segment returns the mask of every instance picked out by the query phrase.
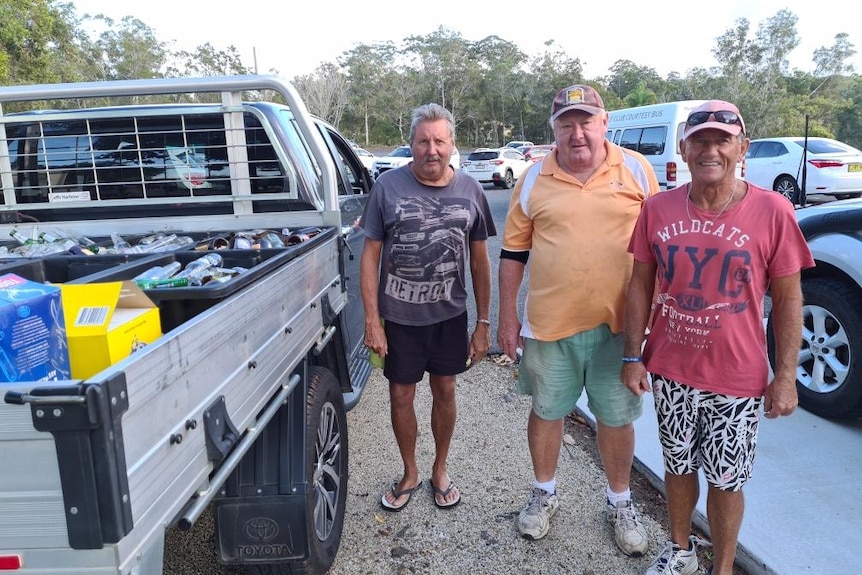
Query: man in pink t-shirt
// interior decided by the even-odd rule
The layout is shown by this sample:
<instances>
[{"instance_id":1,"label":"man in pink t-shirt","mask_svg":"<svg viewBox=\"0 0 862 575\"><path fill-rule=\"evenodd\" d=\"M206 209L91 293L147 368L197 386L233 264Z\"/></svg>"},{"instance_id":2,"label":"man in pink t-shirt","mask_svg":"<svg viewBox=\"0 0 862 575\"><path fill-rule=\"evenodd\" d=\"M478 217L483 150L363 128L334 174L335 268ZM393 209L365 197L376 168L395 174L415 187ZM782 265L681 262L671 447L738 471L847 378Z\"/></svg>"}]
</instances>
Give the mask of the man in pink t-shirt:
<instances>
[{"instance_id":1,"label":"man in pink t-shirt","mask_svg":"<svg viewBox=\"0 0 862 575\"><path fill-rule=\"evenodd\" d=\"M802 320L801 270L815 265L789 202L783 196L736 179L737 164L743 160L749 145L741 115L735 105L714 99L693 110L687 120L680 151L691 171L692 183L647 199L628 247L635 260L627 297L622 380L635 395L653 390L666 471L665 477L671 537L648 570L646 575L691 575L699 569L690 521L698 498L698 468L703 468L708 485L707 512L714 549L713 575L731 575L744 506L742 489L752 472L761 404L768 419L791 414L796 409L796 359L800 344ZM763 301L769 291L776 337L775 378L770 382L763 318Z\"/></svg>"}]
</instances>

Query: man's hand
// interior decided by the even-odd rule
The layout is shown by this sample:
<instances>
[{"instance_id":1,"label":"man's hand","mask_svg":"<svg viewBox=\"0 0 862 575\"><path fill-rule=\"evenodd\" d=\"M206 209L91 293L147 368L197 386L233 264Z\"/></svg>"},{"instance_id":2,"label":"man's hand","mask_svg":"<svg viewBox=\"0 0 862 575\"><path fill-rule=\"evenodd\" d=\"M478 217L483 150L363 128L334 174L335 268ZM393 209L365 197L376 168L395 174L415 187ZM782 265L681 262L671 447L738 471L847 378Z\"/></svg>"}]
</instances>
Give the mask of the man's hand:
<instances>
[{"instance_id":1,"label":"man's hand","mask_svg":"<svg viewBox=\"0 0 862 575\"><path fill-rule=\"evenodd\" d=\"M792 414L795 410L798 404L798 398L795 378L791 377L776 377L768 386L764 395L764 413L765 417L772 419L782 416L787 416Z\"/></svg>"},{"instance_id":2,"label":"man's hand","mask_svg":"<svg viewBox=\"0 0 862 575\"><path fill-rule=\"evenodd\" d=\"M384 329L380 321L366 321L364 336L364 345L376 353L382 358L388 354L388 343Z\"/></svg>"},{"instance_id":3,"label":"man's hand","mask_svg":"<svg viewBox=\"0 0 862 575\"><path fill-rule=\"evenodd\" d=\"M516 318L511 318L506 314L501 313L499 324L497 327L497 341L503 353L513 360L517 360L517 348L523 349L524 345L523 338L520 336L521 324Z\"/></svg>"},{"instance_id":4,"label":"man's hand","mask_svg":"<svg viewBox=\"0 0 862 575\"><path fill-rule=\"evenodd\" d=\"M490 326L484 323L477 323L476 327L472 335L470 345L470 357L471 365L480 361L486 356L489 349L491 341L490 334Z\"/></svg>"},{"instance_id":5,"label":"man's hand","mask_svg":"<svg viewBox=\"0 0 862 575\"><path fill-rule=\"evenodd\" d=\"M638 396L642 396L646 392L651 391L646 368L642 362L623 362L620 376L621 380L632 393Z\"/></svg>"}]
</instances>

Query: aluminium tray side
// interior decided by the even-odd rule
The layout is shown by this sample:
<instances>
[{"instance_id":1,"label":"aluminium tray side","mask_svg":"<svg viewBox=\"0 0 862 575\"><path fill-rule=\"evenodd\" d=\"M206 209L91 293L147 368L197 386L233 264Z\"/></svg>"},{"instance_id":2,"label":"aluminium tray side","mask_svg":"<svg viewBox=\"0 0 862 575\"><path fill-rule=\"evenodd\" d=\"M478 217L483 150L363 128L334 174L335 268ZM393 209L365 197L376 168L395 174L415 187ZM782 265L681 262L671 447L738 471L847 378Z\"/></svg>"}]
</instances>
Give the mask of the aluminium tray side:
<instances>
[{"instance_id":1,"label":"aluminium tray side","mask_svg":"<svg viewBox=\"0 0 862 575\"><path fill-rule=\"evenodd\" d=\"M208 461L201 414L220 396L224 396L230 419L242 433L321 335L321 300L325 295L338 311L347 303L339 285L337 237L331 238L176 329L170 338L165 337L97 375L89 381L106 380L113 372L125 371L130 406L122 419L129 494L135 528L113 548L121 565L128 567L170 523L194 493L205 486L213 465ZM18 512L11 520L3 503L36 507L45 504L31 490L25 474L13 485L4 485L0 502L0 533L39 528L39 518ZM63 518L62 501L56 469L45 471L50 516ZM21 421L20 430L42 444L45 458L55 461L51 436L28 430L27 421ZM17 547L27 549L39 546L62 548L64 538L24 538ZM26 414L29 419L29 408L1 405L2 413ZM180 444L171 444L170 437L181 432L185 437ZM195 418L200 424L193 430L186 430L185 422ZM6 551L6 541L0 539L0 551ZM11 453L4 444L1 457Z\"/></svg>"}]
</instances>

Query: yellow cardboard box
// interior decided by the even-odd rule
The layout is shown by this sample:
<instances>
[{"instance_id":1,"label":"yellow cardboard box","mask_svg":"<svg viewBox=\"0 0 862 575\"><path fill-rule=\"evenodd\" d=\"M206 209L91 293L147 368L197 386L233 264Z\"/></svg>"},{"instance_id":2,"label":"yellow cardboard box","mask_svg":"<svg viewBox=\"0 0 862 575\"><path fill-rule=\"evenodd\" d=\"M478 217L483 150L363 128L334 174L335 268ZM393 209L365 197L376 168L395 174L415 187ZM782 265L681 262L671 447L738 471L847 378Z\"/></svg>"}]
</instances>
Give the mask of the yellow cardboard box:
<instances>
[{"instance_id":1,"label":"yellow cardboard box","mask_svg":"<svg viewBox=\"0 0 862 575\"><path fill-rule=\"evenodd\" d=\"M82 284L61 284L64 319L65 318L72 378L85 379L123 359L138 349L154 341L162 335L158 307L131 281Z\"/></svg>"}]
</instances>

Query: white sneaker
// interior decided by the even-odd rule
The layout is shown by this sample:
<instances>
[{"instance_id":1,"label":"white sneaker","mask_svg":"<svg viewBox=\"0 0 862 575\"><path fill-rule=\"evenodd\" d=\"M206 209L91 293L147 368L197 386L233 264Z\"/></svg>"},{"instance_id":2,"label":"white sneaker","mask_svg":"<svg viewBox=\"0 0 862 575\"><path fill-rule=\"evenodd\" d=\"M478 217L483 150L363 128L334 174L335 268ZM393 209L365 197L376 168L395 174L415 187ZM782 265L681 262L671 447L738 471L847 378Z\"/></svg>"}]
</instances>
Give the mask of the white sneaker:
<instances>
[{"instance_id":1,"label":"white sneaker","mask_svg":"<svg viewBox=\"0 0 862 575\"><path fill-rule=\"evenodd\" d=\"M550 525L550 519L556 512L559 506L559 502L556 493L551 493L534 486L531 491L528 501L519 514L518 521L518 528L521 535L527 539L536 540L543 538L548 533Z\"/></svg>"},{"instance_id":2,"label":"white sneaker","mask_svg":"<svg viewBox=\"0 0 862 575\"><path fill-rule=\"evenodd\" d=\"M607 502L606 518L614 527L615 541L620 550L628 556L640 557L648 550L648 537L646 528L640 523L631 501L618 502L615 506Z\"/></svg>"},{"instance_id":3,"label":"white sneaker","mask_svg":"<svg viewBox=\"0 0 862 575\"><path fill-rule=\"evenodd\" d=\"M667 541L658 555L647 570L646 575L694 575L698 570L698 561L696 551L697 544L702 541L694 536L690 536L689 541L690 549L685 551L671 541Z\"/></svg>"}]
</instances>

